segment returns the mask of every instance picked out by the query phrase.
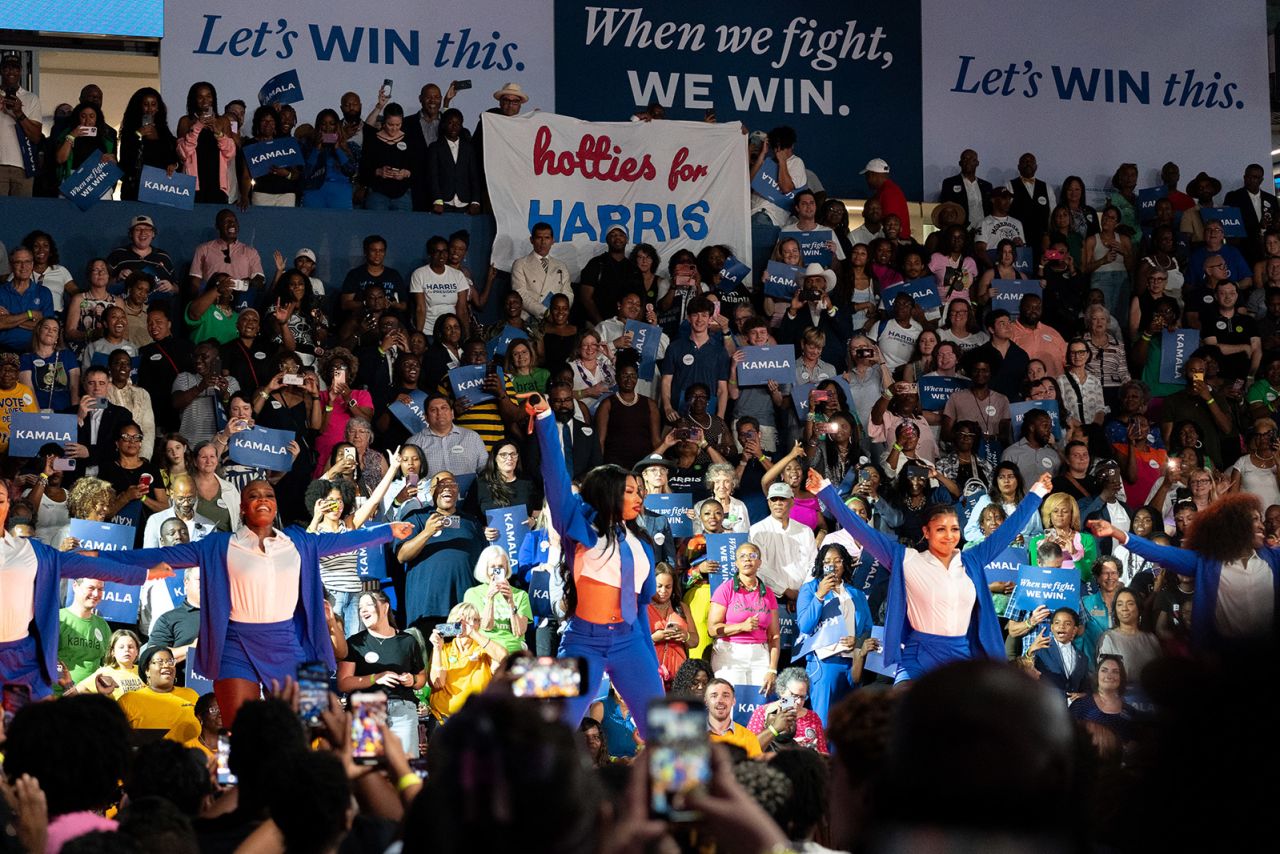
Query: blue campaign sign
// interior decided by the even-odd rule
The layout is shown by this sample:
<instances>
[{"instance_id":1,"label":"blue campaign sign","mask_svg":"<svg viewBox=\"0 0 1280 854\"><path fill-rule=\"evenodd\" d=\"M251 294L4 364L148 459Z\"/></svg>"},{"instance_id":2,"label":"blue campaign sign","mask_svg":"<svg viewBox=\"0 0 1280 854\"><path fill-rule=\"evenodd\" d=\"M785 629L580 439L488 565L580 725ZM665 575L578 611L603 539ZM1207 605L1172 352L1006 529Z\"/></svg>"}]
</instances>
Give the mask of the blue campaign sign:
<instances>
[{"instance_id":1,"label":"blue campaign sign","mask_svg":"<svg viewBox=\"0 0 1280 854\"><path fill-rule=\"evenodd\" d=\"M1010 609L1030 612L1042 605L1052 610L1062 607L1070 608L1078 613L1081 606L1079 570L1074 568L1023 566L1019 569L1018 584L1010 604Z\"/></svg>"},{"instance_id":2,"label":"blue campaign sign","mask_svg":"<svg viewBox=\"0 0 1280 854\"><path fill-rule=\"evenodd\" d=\"M720 274L721 290L729 290L738 285L743 284L751 272L751 267L731 254L726 258ZM722 286L726 284L732 287L726 288Z\"/></svg>"},{"instance_id":3,"label":"blue campaign sign","mask_svg":"<svg viewBox=\"0 0 1280 854\"><path fill-rule=\"evenodd\" d=\"M778 610L780 647L785 650L793 647L799 634L798 624L794 613L784 605L780 605Z\"/></svg>"},{"instance_id":4,"label":"blue campaign sign","mask_svg":"<svg viewBox=\"0 0 1280 854\"><path fill-rule=\"evenodd\" d=\"M303 160L301 151L296 140L287 137L265 142L252 144L244 146L243 151L250 174L255 178L261 177L274 167L303 166Z\"/></svg>"},{"instance_id":5,"label":"blue campaign sign","mask_svg":"<svg viewBox=\"0 0 1280 854\"><path fill-rule=\"evenodd\" d=\"M1012 547L1002 552L996 559L987 564L984 568L985 577L988 584L999 583L1015 583L1019 580L1020 567L1029 563L1028 549Z\"/></svg>"},{"instance_id":6,"label":"blue campaign sign","mask_svg":"<svg viewBox=\"0 0 1280 854\"><path fill-rule=\"evenodd\" d=\"M260 106L270 104L292 104L304 100L297 70L292 69L276 75L269 79L259 90L258 97Z\"/></svg>"},{"instance_id":7,"label":"blue campaign sign","mask_svg":"<svg viewBox=\"0 0 1280 854\"><path fill-rule=\"evenodd\" d=\"M9 456L16 458L25 458L34 457L42 446L48 443L55 443L61 445L77 441L78 431L77 417L73 414L29 413L15 411L10 414L10 433Z\"/></svg>"},{"instance_id":8,"label":"blue campaign sign","mask_svg":"<svg viewBox=\"0 0 1280 854\"><path fill-rule=\"evenodd\" d=\"M893 301L899 293L905 293L911 296L917 307L927 310L941 307L941 299L938 293L936 278L931 275L917 279L892 285L882 290L882 301L885 309L891 309Z\"/></svg>"},{"instance_id":9,"label":"blue campaign sign","mask_svg":"<svg viewBox=\"0 0 1280 854\"><path fill-rule=\"evenodd\" d=\"M738 684L734 686L735 696L735 705L733 715L734 722L742 726L746 726L755 712L756 708L769 702L767 696L762 694L758 686Z\"/></svg>"},{"instance_id":10,"label":"blue campaign sign","mask_svg":"<svg viewBox=\"0 0 1280 854\"><path fill-rule=\"evenodd\" d=\"M459 496L459 503L468 496L470 491L476 480L476 474L473 472L459 473L454 471L455 480L458 484Z\"/></svg>"},{"instance_id":11,"label":"blue campaign sign","mask_svg":"<svg viewBox=\"0 0 1280 854\"><path fill-rule=\"evenodd\" d=\"M971 383L966 377L933 376L927 375L919 378L917 383L922 410L927 411L939 411L945 408L946 403L956 391L969 387Z\"/></svg>"},{"instance_id":12,"label":"blue campaign sign","mask_svg":"<svg viewBox=\"0 0 1280 854\"><path fill-rule=\"evenodd\" d=\"M399 400L394 400L388 405L388 409L411 435L421 431L426 428L425 410L427 394L418 389L407 393L410 400L409 404Z\"/></svg>"},{"instance_id":13,"label":"blue campaign sign","mask_svg":"<svg viewBox=\"0 0 1280 854\"><path fill-rule=\"evenodd\" d=\"M63 196L69 199L82 211L88 210L110 192L124 174L114 161L107 161L100 155L96 158L90 158L60 184L60 190Z\"/></svg>"},{"instance_id":14,"label":"blue campaign sign","mask_svg":"<svg viewBox=\"0 0 1280 854\"><path fill-rule=\"evenodd\" d=\"M1168 197L1169 189L1165 186L1158 186L1138 190L1137 194L1139 203L1138 207L1139 223L1146 224L1154 219L1156 205L1159 199Z\"/></svg>"},{"instance_id":15,"label":"blue campaign sign","mask_svg":"<svg viewBox=\"0 0 1280 854\"><path fill-rule=\"evenodd\" d=\"M884 661L884 651L883 647L867 654L864 660L864 669L891 678L895 677L898 669L897 665L887 666ZM884 626L872 625L870 636L883 644L885 631Z\"/></svg>"},{"instance_id":16,"label":"blue campaign sign","mask_svg":"<svg viewBox=\"0 0 1280 854\"><path fill-rule=\"evenodd\" d=\"M105 552L131 550L135 544L136 528L105 522L98 522L72 518L69 524L68 534L79 541L79 550ZM103 597L97 608L99 615L109 622L132 623L137 622L139 598L141 587L107 582L104 589ZM75 594L68 588L69 599Z\"/></svg>"},{"instance_id":17,"label":"blue campaign sign","mask_svg":"<svg viewBox=\"0 0 1280 854\"><path fill-rule=\"evenodd\" d=\"M1021 300L1026 295L1030 294L1041 296L1043 289L1041 281L1033 279L994 279L991 284L992 309L1008 311L1015 319L1019 313Z\"/></svg>"},{"instance_id":18,"label":"blue campaign sign","mask_svg":"<svg viewBox=\"0 0 1280 854\"><path fill-rule=\"evenodd\" d=\"M661 327L629 319L624 323L624 332L632 335L631 347L640 353L640 362L638 370L639 377L644 380L653 380L662 334Z\"/></svg>"},{"instance_id":19,"label":"blue campaign sign","mask_svg":"<svg viewBox=\"0 0 1280 854\"><path fill-rule=\"evenodd\" d=\"M792 384L791 391L791 395L798 419L802 422L806 421L809 416L810 402L810 393L816 388L816 384L812 383L798 384Z\"/></svg>"},{"instance_id":20,"label":"blue campaign sign","mask_svg":"<svg viewBox=\"0 0 1280 854\"><path fill-rule=\"evenodd\" d=\"M644 500L644 509L660 514L668 519L673 537L687 537L692 535L692 520L689 515L693 505L693 497L691 493L648 494Z\"/></svg>"},{"instance_id":21,"label":"blue campaign sign","mask_svg":"<svg viewBox=\"0 0 1280 854\"><path fill-rule=\"evenodd\" d=\"M840 607L839 599L834 596L824 603L820 612L818 623L813 632L808 634L802 633L798 636L796 645L792 653L793 660L802 659L815 649L821 649L837 643L845 636L845 624Z\"/></svg>"},{"instance_id":22,"label":"blue campaign sign","mask_svg":"<svg viewBox=\"0 0 1280 854\"><path fill-rule=\"evenodd\" d=\"M748 534L740 532L728 533L705 533L707 559L717 562L719 566L719 576L721 581L731 580L736 574L735 558L738 547L748 541ZM713 588L717 585L712 583Z\"/></svg>"},{"instance_id":23,"label":"blue campaign sign","mask_svg":"<svg viewBox=\"0 0 1280 854\"><path fill-rule=\"evenodd\" d=\"M231 437L228 454L231 460L242 465L261 468L273 472L288 471L292 466L294 460L287 447L295 438L294 432L255 426L252 428L239 431Z\"/></svg>"},{"instance_id":24,"label":"blue campaign sign","mask_svg":"<svg viewBox=\"0 0 1280 854\"><path fill-rule=\"evenodd\" d=\"M551 572L544 569L534 569L530 574L528 589L532 613L535 618L541 618L554 616L551 600Z\"/></svg>"},{"instance_id":25,"label":"blue campaign sign","mask_svg":"<svg viewBox=\"0 0 1280 854\"><path fill-rule=\"evenodd\" d=\"M1013 248L1015 254L1013 268L1027 277L1031 275L1033 257L1031 248L1027 246L1017 246ZM998 247L987 249L987 256L990 264L994 266L998 261L999 251Z\"/></svg>"},{"instance_id":26,"label":"blue campaign sign","mask_svg":"<svg viewBox=\"0 0 1280 854\"><path fill-rule=\"evenodd\" d=\"M819 228L809 231L805 231L793 229L783 229L779 236L779 240L789 238L794 239L798 242L802 256L806 264L811 263L818 263L825 267L829 267L834 257L831 246L834 240L834 234L830 228Z\"/></svg>"},{"instance_id":27,"label":"blue campaign sign","mask_svg":"<svg viewBox=\"0 0 1280 854\"><path fill-rule=\"evenodd\" d=\"M378 580L389 578L386 556L383 545L356 550L358 577Z\"/></svg>"},{"instance_id":28,"label":"blue campaign sign","mask_svg":"<svg viewBox=\"0 0 1280 854\"><path fill-rule=\"evenodd\" d=\"M772 298L790 301L793 297L798 286L802 268L771 260L767 265L762 281L764 294Z\"/></svg>"},{"instance_id":29,"label":"blue campaign sign","mask_svg":"<svg viewBox=\"0 0 1280 854\"><path fill-rule=\"evenodd\" d=\"M483 387L487 370L487 365L464 365L449 370L448 375L451 388L456 398L468 400L473 406L485 402L493 400L494 396L485 391Z\"/></svg>"},{"instance_id":30,"label":"blue campaign sign","mask_svg":"<svg viewBox=\"0 0 1280 854\"><path fill-rule=\"evenodd\" d=\"M1235 207L1205 207L1200 209L1200 214L1203 222L1220 222L1223 228L1225 236L1231 238L1243 238L1247 236L1240 210Z\"/></svg>"},{"instance_id":31,"label":"blue campaign sign","mask_svg":"<svg viewBox=\"0 0 1280 854\"><path fill-rule=\"evenodd\" d=\"M1184 383L1183 366L1200 344L1200 334L1198 330L1187 329L1164 331L1161 337L1161 357L1159 378L1162 383Z\"/></svg>"},{"instance_id":32,"label":"blue campaign sign","mask_svg":"<svg viewBox=\"0 0 1280 854\"><path fill-rule=\"evenodd\" d=\"M117 525L129 527L136 530L141 520L143 505L141 499L135 499L125 504L118 513L114 515L110 521Z\"/></svg>"},{"instance_id":33,"label":"blue campaign sign","mask_svg":"<svg viewBox=\"0 0 1280 854\"><path fill-rule=\"evenodd\" d=\"M488 355L491 360L497 357L505 357L509 346L512 341L520 339L528 340L528 334L523 330L508 324L493 338L489 341L486 347Z\"/></svg>"},{"instance_id":34,"label":"blue campaign sign","mask_svg":"<svg viewBox=\"0 0 1280 854\"><path fill-rule=\"evenodd\" d=\"M776 205L790 212L794 201L795 192L804 187L794 187L791 192L783 192L778 182L779 172L779 163L772 157L766 157L761 167L754 175L751 182L751 190Z\"/></svg>"},{"instance_id":35,"label":"blue campaign sign","mask_svg":"<svg viewBox=\"0 0 1280 854\"><path fill-rule=\"evenodd\" d=\"M859 4L820 0L792 8L761 0L740 0L730 3L691 3L686 0L650 0L634 4L555 3L556 111L588 120L612 121L654 103L663 105L668 119L702 121L713 108L721 121L742 122L746 128L794 127L799 141L795 150L833 198L864 198L867 191L861 169L873 158L889 156L893 179L911 199L925 198L920 100L922 88L921 8L919 3ZM860 133L848 133L848 124L858 116L876 116ZM840 145L816 144L838 138Z\"/></svg>"},{"instance_id":36,"label":"blue campaign sign","mask_svg":"<svg viewBox=\"0 0 1280 854\"><path fill-rule=\"evenodd\" d=\"M795 349L793 345L783 345L749 346L741 348L744 356L737 364L737 381L739 386L764 386L771 380L776 381L780 386L795 382Z\"/></svg>"},{"instance_id":37,"label":"blue campaign sign","mask_svg":"<svg viewBox=\"0 0 1280 854\"><path fill-rule=\"evenodd\" d=\"M166 170L144 165L141 171L138 198L138 202L154 204L185 210L193 210L196 187L196 177L177 172L171 176L167 175Z\"/></svg>"},{"instance_id":38,"label":"blue campaign sign","mask_svg":"<svg viewBox=\"0 0 1280 854\"><path fill-rule=\"evenodd\" d=\"M513 568L518 562L520 546L529 530L528 522L529 514L525 505L521 504L486 511L487 526L497 529L499 537L495 544L505 546Z\"/></svg>"},{"instance_id":39,"label":"blue campaign sign","mask_svg":"<svg viewBox=\"0 0 1280 854\"><path fill-rule=\"evenodd\" d=\"M1042 410L1048 413L1051 420L1053 435L1059 441L1062 437L1062 429L1058 409L1058 402L1053 400L1030 400L1010 404L1011 422L1011 434L1016 437L1020 436L1021 426L1027 412L1036 409Z\"/></svg>"}]
</instances>

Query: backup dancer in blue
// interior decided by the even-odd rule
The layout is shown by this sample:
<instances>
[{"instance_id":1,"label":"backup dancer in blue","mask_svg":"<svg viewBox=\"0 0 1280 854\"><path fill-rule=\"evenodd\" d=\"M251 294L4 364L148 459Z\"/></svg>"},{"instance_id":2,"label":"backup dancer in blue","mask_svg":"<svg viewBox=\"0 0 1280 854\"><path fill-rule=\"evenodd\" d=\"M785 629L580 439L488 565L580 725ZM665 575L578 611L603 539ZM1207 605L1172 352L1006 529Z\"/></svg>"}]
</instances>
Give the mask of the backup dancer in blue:
<instances>
[{"instance_id":1,"label":"backup dancer in blue","mask_svg":"<svg viewBox=\"0 0 1280 854\"><path fill-rule=\"evenodd\" d=\"M664 695L656 654L649 630L646 609L655 592L654 555L650 538L638 521L644 506L635 475L613 464L593 468L582 480L580 494L574 494L555 422L545 400L535 393L525 396L540 448L546 500L552 523L561 538L570 577L566 579L567 619L558 654L585 658L587 664L587 681L578 697L567 701L565 720L576 727L597 693L605 672L632 711L644 738L644 713L650 700Z\"/></svg>"},{"instance_id":2,"label":"backup dancer in blue","mask_svg":"<svg viewBox=\"0 0 1280 854\"><path fill-rule=\"evenodd\" d=\"M1008 548L1052 489L1051 477L1043 475L1004 523L976 547L960 552L961 531L954 506L939 504L926 509L922 534L929 547L924 552L905 547L870 526L844 504L833 485L811 470L807 489L814 492L835 518L872 556L891 571L885 623L884 664L898 666L895 682L909 681L951 661L982 657L1002 660L1005 655L1004 641L983 568Z\"/></svg>"}]
</instances>

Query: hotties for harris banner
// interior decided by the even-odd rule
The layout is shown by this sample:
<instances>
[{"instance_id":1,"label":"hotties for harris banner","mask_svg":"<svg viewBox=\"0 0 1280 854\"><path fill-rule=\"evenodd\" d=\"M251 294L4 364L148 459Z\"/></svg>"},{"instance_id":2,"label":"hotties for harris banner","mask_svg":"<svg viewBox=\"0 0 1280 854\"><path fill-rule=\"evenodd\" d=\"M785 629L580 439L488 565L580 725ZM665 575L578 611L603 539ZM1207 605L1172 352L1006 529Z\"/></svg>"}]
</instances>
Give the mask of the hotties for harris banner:
<instances>
[{"instance_id":1,"label":"hotties for harris banner","mask_svg":"<svg viewBox=\"0 0 1280 854\"><path fill-rule=\"evenodd\" d=\"M603 236L616 224L627 229L631 243L651 243L663 259L682 248L697 250L708 243L724 244L741 254L750 248L746 151L740 125L674 121L593 123L545 112L506 117L486 112L483 117L484 159L498 229L491 261L505 271L515 259L528 253L532 225L543 221L551 225L556 241L552 254L565 261L575 279L588 260L603 251Z\"/></svg>"}]
</instances>

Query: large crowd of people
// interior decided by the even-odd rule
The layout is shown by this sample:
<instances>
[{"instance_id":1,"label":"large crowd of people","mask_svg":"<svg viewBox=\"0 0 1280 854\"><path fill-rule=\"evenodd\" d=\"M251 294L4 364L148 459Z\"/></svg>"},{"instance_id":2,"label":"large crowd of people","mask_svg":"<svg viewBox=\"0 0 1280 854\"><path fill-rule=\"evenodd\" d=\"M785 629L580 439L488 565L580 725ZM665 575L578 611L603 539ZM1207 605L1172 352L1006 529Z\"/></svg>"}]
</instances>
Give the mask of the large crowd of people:
<instances>
[{"instance_id":1,"label":"large crowd of people","mask_svg":"<svg viewBox=\"0 0 1280 854\"><path fill-rule=\"evenodd\" d=\"M0 183L12 195L57 193L58 181L93 156L113 156L124 173L121 198L136 198L142 165L193 174L215 230L188 258L164 252L164 215L131 217L87 259L63 263L56 228L29 231L9 252L0 297L0 569L0 674L5 702L4 787L12 831L0 845L23 851L366 851L442 849L635 850L658 843L749 852L918 847L927 828L1076 849L1188 844L1198 832L1125 823L1168 804L1169 769L1207 773L1227 760L1177 738L1236 709L1264 757L1275 747L1239 690L1271 656L1280 587L1280 225L1261 165L1248 165L1238 190L1167 162L1154 206L1139 198L1137 165L1119 165L1101 211L1089 206L1080 177L1048 183L1029 152L1008 184L991 185L966 149L925 225L915 221L885 159L868 162L860 226L805 166L792 128L745 135L754 174L771 164L779 192L751 193L752 244L662 253L615 226L575 282L541 223L510 272L467 268L468 233L431 235L417 270L387 267L387 239L369 233L360 265L343 271L307 247L255 247L242 242L235 204L481 213L488 207L480 129L467 132L454 87L425 86L411 116L381 91L367 115L355 92L305 126L290 106L221 103L211 84L195 83L175 127L155 89L134 92L119 128L108 125L97 85L37 134L40 104L1 58ZM654 703L691 697L716 748L694 830L647 816ZM536 656L582 662L568 699L512 700ZM304 162L250 178L245 147L285 137L298 139ZM71 440L15 448L33 413L73 419ZM762 346L793 355L773 380L754 382L745 365ZM1218 199L1239 210L1244 234L1230 236L1209 212ZM1211 795L1219 826L1256 800ZM9 149L14 128L39 144L31 169ZM354 764L352 740L386 745L377 766ZM492 111L515 116L528 97L509 83ZM384 718L366 726L354 699L379 694ZM123 529L115 549L85 538Z\"/></svg>"}]
</instances>

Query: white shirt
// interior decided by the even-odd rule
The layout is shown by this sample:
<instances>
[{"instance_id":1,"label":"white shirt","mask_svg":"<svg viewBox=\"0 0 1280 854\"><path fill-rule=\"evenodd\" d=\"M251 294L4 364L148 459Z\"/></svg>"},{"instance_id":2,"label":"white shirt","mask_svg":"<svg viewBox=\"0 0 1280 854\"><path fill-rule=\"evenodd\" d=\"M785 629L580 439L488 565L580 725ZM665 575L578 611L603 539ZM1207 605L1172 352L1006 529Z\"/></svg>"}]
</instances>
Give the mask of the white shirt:
<instances>
[{"instance_id":1,"label":"white shirt","mask_svg":"<svg viewBox=\"0 0 1280 854\"><path fill-rule=\"evenodd\" d=\"M891 369L897 368L910 362L917 340L924 328L916 321L912 320L907 328L903 328L895 319L889 318L877 335L877 343L884 357L886 365Z\"/></svg>"},{"instance_id":2,"label":"white shirt","mask_svg":"<svg viewBox=\"0 0 1280 854\"><path fill-rule=\"evenodd\" d=\"M759 195L753 192L750 199L751 205L750 212L753 217L756 213L764 212L775 226L782 227L791 216L791 211L782 208ZM786 167L795 188L800 188L805 186L807 175L805 166L801 158L793 154L788 159Z\"/></svg>"},{"instance_id":3,"label":"white shirt","mask_svg":"<svg viewBox=\"0 0 1280 854\"><path fill-rule=\"evenodd\" d=\"M1007 239L1025 242L1025 233L1020 221L1010 216L1000 217L993 214L982 219L977 226L974 241L985 244L988 249L994 249L1002 239Z\"/></svg>"},{"instance_id":4,"label":"white shirt","mask_svg":"<svg viewBox=\"0 0 1280 854\"><path fill-rule=\"evenodd\" d=\"M0 112L0 165L23 167L23 162L15 130L16 122L8 113ZM22 112L30 119L40 123L43 113L39 98L33 93L19 86L15 96L22 104Z\"/></svg>"},{"instance_id":5,"label":"white shirt","mask_svg":"<svg viewBox=\"0 0 1280 854\"><path fill-rule=\"evenodd\" d=\"M0 642L5 643L20 640L28 636L28 628L34 616L34 586L37 569L37 559L35 551L25 539L5 532L0 538Z\"/></svg>"},{"instance_id":6,"label":"white shirt","mask_svg":"<svg viewBox=\"0 0 1280 854\"><path fill-rule=\"evenodd\" d=\"M907 600L907 615L912 629L929 634L950 637L967 635L977 594L974 584L965 572L960 553L954 553L949 566L944 566L932 553L907 550L903 569Z\"/></svg>"},{"instance_id":7,"label":"white shirt","mask_svg":"<svg viewBox=\"0 0 1280 854\"><path fill-rule=\"evenodd\" d=\"M1232 638L1260 638L1268 636L1272 632L1275 596L1273 575L1270 567L1255 551L1246 562L1234 561L1222 565L1214 617L1216 626L1222 635Z\"/></svg>"},{"instance_id":8,"label":"white shirt","mask_svg":"<svg viewBox=\"0 0 1280 854\"><path fill-rule=\"evenodd\" d=\"M874 240L883 236L882 230L870 231L865 224L853 230L849 234L851 245L869 245Z\"/></svg>"},{"instance_id":9,"label":"white shirt","mask_svg":"<svg viewBox=\"0 0 1280 854\"><path fill-rule=\"evenodd\" d=\"M1238 459L1231 468L1241 473L1241 486L1243 491L1258 496L1263 508L1280 503L1280 485L1277 481L1275 463L1268 467L1260 467L1253 463L1250 455L1246 454Z\"/></svg>"},{"instance_id":10,"label":"white shirt","mask_svg":"<svg viewBox=\"0 0 1280 854\"><path fill-rule=\"evenodd\" d=\"M144 528L143 543L143 548L156 548L161 546L160 531L164 522L177 516L175 510L172 506L149 516ZM185 520L190 541L195 542L202 539L216 528L216 523L196 513L191 520Z\"/></svg>"},{"instance_id":11,"label":"white shirt","mask_svg":"<svg viewBox=\"0 0 1280 854\"><path fill-rule=\"evenodd\" d=\"M970 180L961 176L967 201L968 219L971 224L981 221L985 215L980 186L977 180Z\"/></svg>"},{"instance_id":12,"label":"white shirt","mask_svg":"<svg viewBox=\"0 0 1280 854\"><path fill-rule=\"evenodd\" d=\"M788 589L799 589L807 579L812 569L817 552L816 541L813 531L807 526L793 520L784 528L778 520L770 516L750 526L749 540L760 548L762 560L758 574L775 596L779 596Z\"/></svg>"},{"instance_id":13,"label":"white shirt","mask_svg":"<svg viewBox=\"0 0 1280 854\"><path fill-rule=\"evenodd\" d=\"M231 608L230 617L232 621L260 624L275 623L293 619L300 594L300 555L291 540L276 529L262 541L264 551L258 550L258 537L246 528L241 528L231 539L228 548L227 567L230 586Z\"/></svg>"},{"instance_id":14,"label":"white shirt","mask_svg":"<svg viewBox=\"0 0 1280 854\"><path fill-rule=\"evenodd\" d=\"M1076 666L1076 652L1070 643L1064 644L1059 642L1055 639L1054 641L1061 656L1065 675L1070 676L1073 672Z\"/></svg>"},{"instance_id":15,"label":"white shirt","mask_svg":"<svg viewBox=\"0 0 1280 854\"><path fill-rule=\"evenodd\" d=\"M456 309L458 296L470 289L465 276L457 269L446 265L444 271L438 274L427 264L413 271L410 281L410 292L414 294L424 294L425 303L424 320L422 330L426 335L431 335L436 321L441 315L452 312Z\"/></svg>"}]
</instances>

